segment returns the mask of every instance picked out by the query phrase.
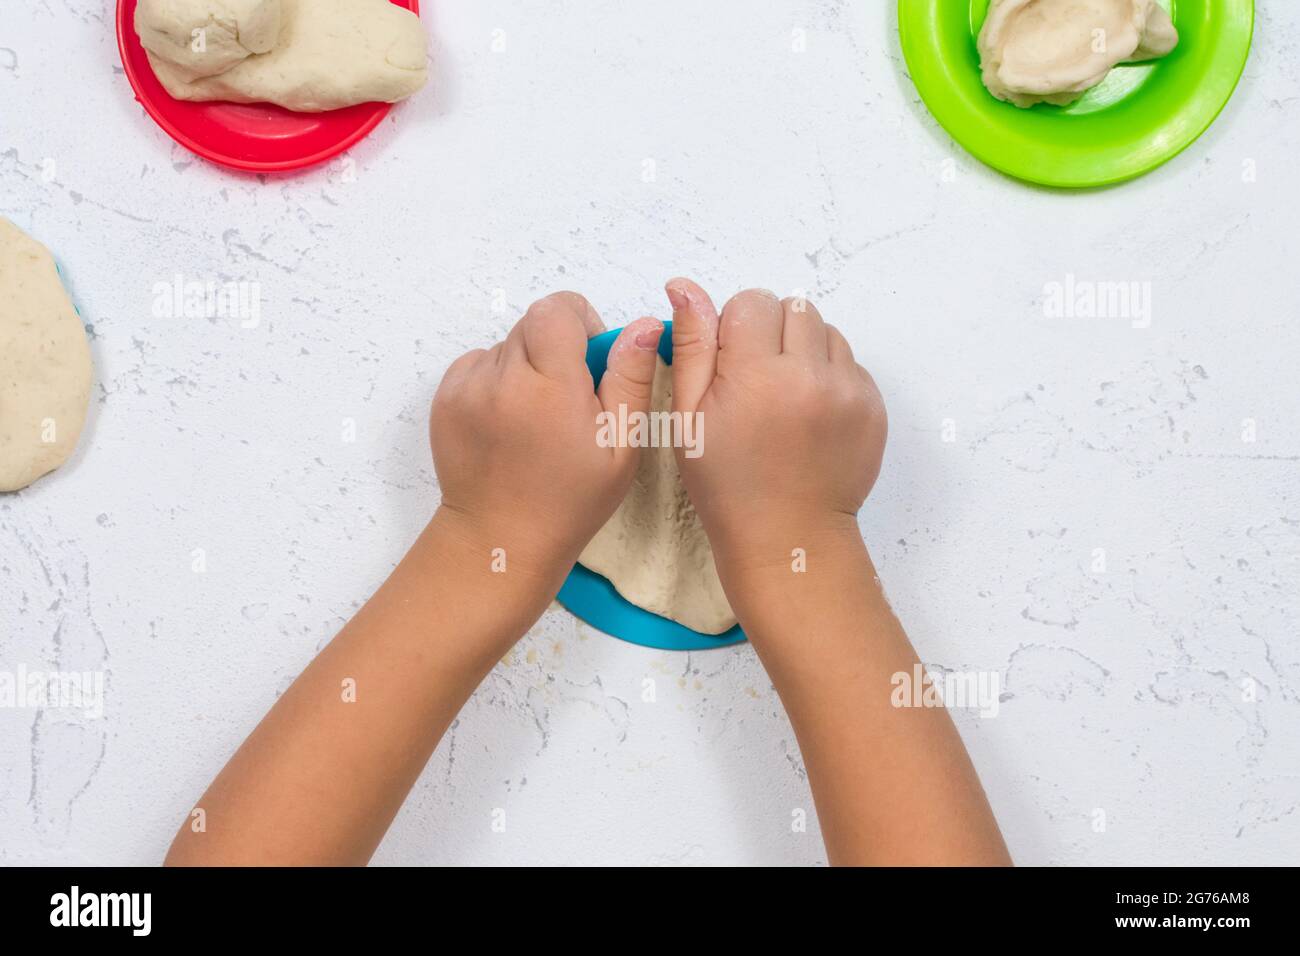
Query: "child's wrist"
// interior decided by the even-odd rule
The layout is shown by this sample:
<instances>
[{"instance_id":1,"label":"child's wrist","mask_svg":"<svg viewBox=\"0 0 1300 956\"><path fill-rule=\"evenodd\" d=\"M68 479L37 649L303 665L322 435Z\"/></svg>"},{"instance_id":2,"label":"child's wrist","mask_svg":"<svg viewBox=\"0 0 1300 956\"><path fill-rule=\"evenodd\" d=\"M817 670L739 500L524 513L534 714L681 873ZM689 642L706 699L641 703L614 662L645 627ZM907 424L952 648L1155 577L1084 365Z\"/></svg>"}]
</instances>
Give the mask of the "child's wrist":
<instances>
[{"instance_id":1,"label":"child's wrist","mask_svg":"<svg viewBox=\"0 0 1300 956\"><path fill-rule=\"evenodd\" d=\"M744 626L747 616L767 618L774 613L794 612L813 616L828 609L821 604L833 599L821 589L829 581L860 573L871 568L870 558L855 519L851 516L824 522L803 523L784 531L772 527L725 542L714 554L727 596Z\"/></svg>"},{"instance_id":2,"label":"child's wrist","mask_svg":"<svg viewBox=\"0 0 1300 956\"><path fill-rule=\"evenodd\" d=\"M395 588L394 599L430 620L440 615L455 623L459 633L458 651L475 671L488 669L533 626L554 598L568 570L553 562L530 559L508 541L504 543L494 529L455 509L439 508L414 544L386 587Z\"/></svg>"},{"instance_id":3,"label":"child's wrist","mask_svg":"<svg viewBox=\"0 0 1300 956\"><path fill-rule=\"evenodd\" d=\"M708 528L719 572L738 579L771 571L799 573L814 555L817 559L862 553L864 547L855 516L842 513L826 514L732 523Z\"/></svg>"},{"instance_id":4,"label":"child's wrist","mask_svg":"<svg viewBox=\"0 0 1300 956\"><path fill-rule=\"evenodd\" d=\"M504 528L463 509L444 504L439 506L430 522L425 535L448 545L460 559L468 562L471 567L480 567L496 575L504 575L503 581L517 583L524 589L544 593L547 600L552 599L572 564L553 549L535 545L517 528Z\"/></svg>"}]
</instances>

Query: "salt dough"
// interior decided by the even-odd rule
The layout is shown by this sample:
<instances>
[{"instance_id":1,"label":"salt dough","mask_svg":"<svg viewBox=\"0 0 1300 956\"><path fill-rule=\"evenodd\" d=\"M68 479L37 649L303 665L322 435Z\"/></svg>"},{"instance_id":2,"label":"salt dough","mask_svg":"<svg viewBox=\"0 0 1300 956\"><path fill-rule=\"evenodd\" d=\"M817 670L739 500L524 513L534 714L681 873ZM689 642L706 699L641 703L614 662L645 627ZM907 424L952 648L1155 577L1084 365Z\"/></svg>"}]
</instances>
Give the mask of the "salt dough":
<instances>
[{"instance_id":1,"label":"salt dough","mask_svg":"<svg viewBox=\"0 0 1300 956\"><path fill-rule=\"evenodd\" d=\"M267 53L276 45L280 33L281 15L281 0L139 0L135 14L134 26L143 46L152 54L172 65L177 75L188 81L224 72L251 55Z\"/></svg>"},{"instance_id":2,"label":"salt dough","mask_svg":"<svg viewBox=\"0 0 1300 956\"><path fill-rule=\"evenodd\" d=\"M21 489L63 464L73 452L84 424L92 385L92 358L83 325L59 278L53 258L46 249L7 220L0 217L0 493Z\"/></svg>"},{"instance_id":3,"label":"salt dough","mask_svg":"<svg viewBox=\"0 0 1300 956\"><path fill-rule=\"evenodd\" d=\"M720 634L738 622L722 589L707 536L681 482L674 450L670 447L642 447L641 456L631 489L616 511L578 558L582 565L607 578L621 595L633 604L704 634ZM672 387L670 367L659 358L652 391L652 411L671 410Z\"/></svg>"},{"instance_id":4,"label":"salt dough","mask_svg":"<svg viewBox=\"0 0 1300 956\"><path fill-rule=\"evenodd\" d=\"M978 40L984 83L994 96L1024 108L1043 102L1066 106L1103 81L1117 64L1163 57L1176 47L1180 39L1169 13L1154 0L993 0Z\"/></svg>"},{"instance_id":5,"label":"salt dough","mask_svg":"<svg viewBox=\"0 0 1300 956\"><path fill-rule=\"evenodd\" d=\"M174 98L193 101L268 102L299 112L322 112L367 102L396 102L418 91L427 81L426 37L418 15L384 0L281 0L281 20L278 41L269 52L248 56L225 71L211 76L189 80L184 69L149 50L149 59L160 82Z\"/></svg>"}]
</instances>

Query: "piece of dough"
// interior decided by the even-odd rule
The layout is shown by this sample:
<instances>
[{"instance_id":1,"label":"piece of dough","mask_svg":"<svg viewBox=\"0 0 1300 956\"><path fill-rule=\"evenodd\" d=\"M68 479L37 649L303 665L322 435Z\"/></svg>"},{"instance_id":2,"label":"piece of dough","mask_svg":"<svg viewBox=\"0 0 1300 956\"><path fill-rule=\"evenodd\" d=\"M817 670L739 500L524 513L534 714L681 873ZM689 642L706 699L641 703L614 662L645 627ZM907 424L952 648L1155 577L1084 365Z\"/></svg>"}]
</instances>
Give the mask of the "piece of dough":
<instances>
[{"instance_id":1,"label":"piece of dough","mask_svg":"<svg viewBox=\"0 0 1300 956\"><path fill-rule=\"evenodd\" d=\"M1024 108L1043 102L1064 106L1075 101L1104 80L1115 65L1166 56L1177 46L1180 38L1168 12L1154 0L992 0L978 43L984 84L994 96Z\"/></svg>"},{"instance_id":2,"label":"piece of dough","mask_svg":"<svg viewBox=\"0 0 1300 956\"><path fill-rule=\"evenodd\" d=\"M267 53L247 57L221 74L188 81L181 69L150 52L149 59L159 80L174 98L194 101L267 102L298 112L321 112L368 102L396 102L418 91L427 81L426 37L418 15L384 0L283 0L279 39L275 47Z\"/></svg>"},{"instance_id":3,"label":"piece of dough","mask_svg":"<svg viewBox=\"0 0 1300 956\"><path fill-rule=\"evenodd\" d=\"M738 622L723 591L708 539L680 479L675 453L672 447L643 447L632 487L618 509L582 552L578 563L607 578L624 598L636 605L704 634L721 634ZM660 357L654 381L651 408L655 411L671 410L671 370Z\"/></svg>"},{"instance_id":4,"label":"piece of dough","mask_svg":"<svg viewBox=\"0 0 1300 956\"><path fill-rule=\"evenodd\" d=\"M92 385L92 362L84 327L63 286L49 251L6 219L0 217L0 493L21 489L63 464L73 452L84 424Z\"/></svg>"},{"instance_id":5,"label":"piece of dough","mask_svg":"<svg viewBox=\"0 0 1300 956\"><path fill-rule=\"evenodd\" d=\"M139 0L135 13L134 26L142 44L151 54L171 64L179 77L187 81L224 72L251 55L267 53L276 45L280 33L281 0Z\"/></svg>"}]
</instances>

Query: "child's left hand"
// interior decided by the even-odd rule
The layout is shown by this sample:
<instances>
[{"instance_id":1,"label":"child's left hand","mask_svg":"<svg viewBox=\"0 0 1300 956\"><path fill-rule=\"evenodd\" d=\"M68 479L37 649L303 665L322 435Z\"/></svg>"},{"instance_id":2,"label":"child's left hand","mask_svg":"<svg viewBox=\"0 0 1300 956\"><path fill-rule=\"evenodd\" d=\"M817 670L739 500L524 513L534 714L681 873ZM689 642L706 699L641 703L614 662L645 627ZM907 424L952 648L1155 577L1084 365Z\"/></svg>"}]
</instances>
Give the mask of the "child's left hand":
<instances>
[{"instance_id":1,"label":"child's left hand","mask_svg":"<svg viewBox=\"0 0 1300 956\"><path fill-rule=\"evenodd\" d=\"M170 864L269 865L358 865L367 862L437 744L476 686L545 610L586 543L615 510L631 483L640 449L599 447L597 416L604 409L648 410L661 322L647 318L631 323L614 344L598 395L584 361L588 337L604 329L584 297L561 292L535 303L502 344L462 356L447 372L433 402L430 441L444 497L436 515L383 585L286 691L198 803L216 824L198 833L185 820L167 856ZM497 567L497 548L504 550L506 567ZM360 688L357 697L340 693L340 687Z\"/></svg>"},{"instance_id":2,"label":"child's left hand","mask_svg":"<svg viewBox=\"0 0 1300 956\"><path fill-rule=\"evenodd\" d=\"M608 367L597 393L585 362L587 339L605 330L601 320L583 296L561 291L534 303L501 344L467 353L450 366L433 400L430 429L435 469L443 494L438 520L485 549L503 548L508 565L552 576L569 571L582 549L623 500L634 474L638 448L601 448L596 441L600 411L648 410L658 342L664 324L653 318L640 318L625 327L609 353Z\"/></svg>"}]
</instances>

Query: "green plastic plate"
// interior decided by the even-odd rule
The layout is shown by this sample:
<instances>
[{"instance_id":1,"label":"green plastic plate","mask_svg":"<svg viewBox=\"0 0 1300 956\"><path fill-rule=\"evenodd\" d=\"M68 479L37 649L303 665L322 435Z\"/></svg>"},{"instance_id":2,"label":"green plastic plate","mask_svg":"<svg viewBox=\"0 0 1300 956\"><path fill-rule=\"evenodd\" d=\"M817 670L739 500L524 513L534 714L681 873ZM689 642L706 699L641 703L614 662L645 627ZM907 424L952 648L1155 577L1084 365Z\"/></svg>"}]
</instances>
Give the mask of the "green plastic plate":
<instances>
[{"instance_id":1,"label":"green plastic plate","mask_svg":"<svg viewBox=\"0 0 1300 956\"><path fill-rule=\"evenodd\" d=\"M1041 104L1025 111L995 98L982 85L977 40L990 0L898 0L901 43L911 77L930 111L955 140L982 162L1019 179L1051 186L1077 188L1110 185L1145 174L1179 154L1207 129L1229 101L1247 62L1254 29L1254 0L1162 0L1172 13L1181 38L1177 50L1156 62L1117 67L1104 82L1068 108Z\"/></svg>"}]
</instances>

